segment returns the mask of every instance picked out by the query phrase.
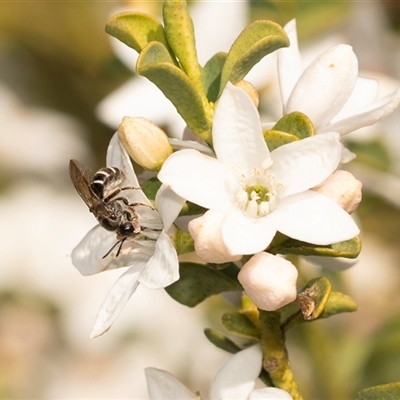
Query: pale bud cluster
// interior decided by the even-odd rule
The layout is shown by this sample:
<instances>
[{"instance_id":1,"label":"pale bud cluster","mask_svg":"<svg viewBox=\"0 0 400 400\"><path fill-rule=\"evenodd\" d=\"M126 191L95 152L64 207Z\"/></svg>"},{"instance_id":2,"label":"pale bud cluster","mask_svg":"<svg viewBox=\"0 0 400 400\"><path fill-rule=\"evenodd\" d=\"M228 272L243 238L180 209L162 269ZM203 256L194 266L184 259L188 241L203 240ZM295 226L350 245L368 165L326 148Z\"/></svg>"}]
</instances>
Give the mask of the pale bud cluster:
<instances>
[{"instance_id":1,"label":"pale bud cluster","mask_svg":"<svg viewBox=\"0 0 400 400\"><path fill-rule=\"evenodd\" d=\"M133 160L145 169L151 171L159 171L165 161L173 152L167 136L165 132L151 121L141 117L124 117L122 122L118 128L118 133L120 141L125 149Z\"/></svg>"}]
</instances>

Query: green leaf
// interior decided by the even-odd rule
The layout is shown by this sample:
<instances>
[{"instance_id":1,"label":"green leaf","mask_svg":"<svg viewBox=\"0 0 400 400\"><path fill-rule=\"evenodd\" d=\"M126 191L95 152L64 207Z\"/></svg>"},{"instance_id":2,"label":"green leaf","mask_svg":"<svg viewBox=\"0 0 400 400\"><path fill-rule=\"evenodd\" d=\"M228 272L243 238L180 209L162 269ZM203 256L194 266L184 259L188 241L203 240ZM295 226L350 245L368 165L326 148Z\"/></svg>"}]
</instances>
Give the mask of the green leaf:
<instances>
[{"instance_id":1,"label":"green leaf","mask_svg":"<svg viewBox=\"0 0 400 400\"><path fill-rule=\"evenodd\" d=\"M357 311L358 307L355 301L349 296L339 292L331 292L327 302L323 311L318 318L327 318L334 315L345 312L352 312Z\"/></svg>"},{"instance_id":2,"label":"green leaf","mask_svg":"<svg viewBox=\"0 0 400 400\"><path fill-rule=\"evenodd\" d=\"M190 253L195 251L194 246L194 241L190 234L187 232L183 231L176 227L176 229L172 237L173 244L176 249L178 255L180 255Z\"/></svg>"},{"instance_id":3,"label":"green leaf","mask_svg":"<svg viewBox=\"0 0 400 400\"><path fill-rule=\"evenodd\" d=\"M186 1L182 0L165 0L163 6L163 16L166 36L169 44L183 69L198 89L201 82L201 69L198 63L194 32L193 22L188 11Z\"/></svg>"},{"instance_id":4,"label":"green leaf","mask_svg":"<svg viewBox=\"0 0 400 400\"><path fill-rule=\"evenodd\" d=\"M142 183L141 186L142 191L145 193L146 197L154 203L157 191L158 191L161 186L161 182L156 178L152 178Z\"/></svg>"},{"instance_id":5,"label":"green leaf","mask_svg":"<svg viewBox=\"0 0 400 400\"><path fill-rule=\"evenodd\" d=\"M361 238L358 236L350 240L324 246L320 245L316 245L291 239L285 241L272 246L268 251L273 254L289 254L306 256L311 255L331 257L335 257L356 258L361 251Z\"/></svg>"},{"instance_id":6,"label":"green leaf","mask_svg":"<svg viewBox=\"0 0 400 400\"><path fill-rule=\"evenodd\" d=\"M169 47L163 27L159 21L153 16L137 12L125 12L113 16L106 25L106 32L140 53L150 42L155 41L162 43L168 50Z\"/></svg>"},{"instance_id":7,"label":"green leaf","mask_svg":"<svg viewBox=\"0 0 400 400\"><path fill-rule=\"evenodd\" d=\"M298 137L292 134L276 130L266 130L264 131L263 132L264 138L267 144L269 150L272 151L277 148L285 144L291 143L292 142L297 141L300 139Z\"/></svg>"},{"instance_id":8,"label":"green leaf","mask_svg":"<svg viewBox=\"0 0 400 400\"><path fill-rule=\"evenodd\" d=\"M214 102L217 100L220 88L221 75L222 71L227 55L227 53L219 52L212 57L206 64L203 69L202 75L202 79L204 90L209 101Z\"/></svg>"},{"instance_id":9,"label":"green leaf","mask_svg":"<svg viewBox=\"0 0 400 400\"><path fill-rule=\"evenodd\" d=\"M244 78L254 65L260 61L266 55L280 48L289 46L289 40L285 32L281 26L271 21L261 20L253 22L244 29L232 45L227 56L222 72L220 90L220 94L228 81L235 83Z\"/></svg>"},{"instance_id":10,"label":"green leaf","mask_svg":"<svg viewBox=\"0 0 400 400\"><path fill-rule=\"evenodd\" d=\"M221 271L216 270L206 265L191 263L180 263L180 279L165 289L170 296L180 303L191 307L195 306L210 296L228 291L243 291L242 287L238 281L230 278Z\"/></svg>"},{"instance_id":11,"label":"green leaf","mask_svg":"<svg viewBox=\"0 0 400 400\"><path fill-rule=\"evenodd\" d=\"M305 320L309 321L318 318L323 312L329 298L331 291L331 285L328 279L323 277L311 279L308 283L301 291L298 295L296 300L300 307Z\"/></svg>"},{"instance_id":12,"label":"green leaf","mask_svg":"<svg viewBox=\"0 0 400 400\"><path fill-rule=\"evenodd\" d=\"M202 100L195 87L191 81L183 71L174 65L167 50L161 43L155 42L151 42L142 52L139 57L137 64L137 73L146 77L158 86L169 100L173 103L179 113L186 122L190 129L203 138L207 142L211 143L211 117L208 116L203 106Z\"/></svg>"},{"instance_id":13,"label":"green leaf","mask_svg":"<svg viewBox=\"0 0 400 400\"><path fill-rule=\"evenodd\" d=\"M300 139L303 139L315 135L314 127L310 119L304 114L300 112L293 112L288 114L283 117L276 123L272 129L294 135Z\"/></svg>"},{"instance_id":14,"label":"green leaf","mask_svg":"<svg viewBox=\"0 0 400 400\"><path fill-rule=\"evenodd\" d=\"M364 389L357 393L353 400L398 400L400 397L400 382L395 382L393 383L385 384Z\"/></svg>"},{"instance_id":15,"label":"green leaf","mask_svg":"<svg viewBox=\"0 0 400 400\"><path fill-rule=\"evenodd\" d=\"M247 316L239 312L228 312L223 315L221 320L223 325L227 331L233 334L254 340L258 340L260 337L260 333L256 326L251 322Z\"/></svg>"},{"instance_id":16,"label":"green leaf","mask_svg":"<svg viewBox=\"0 0 400 400\"><path fill-rule=\"evenodd\" d=\"M209 341L219 348L232 354L234 354L241 350L235 343L220 332L216 330L208 328L204 330L205 335Z\"/></svg>"}]
</instances>

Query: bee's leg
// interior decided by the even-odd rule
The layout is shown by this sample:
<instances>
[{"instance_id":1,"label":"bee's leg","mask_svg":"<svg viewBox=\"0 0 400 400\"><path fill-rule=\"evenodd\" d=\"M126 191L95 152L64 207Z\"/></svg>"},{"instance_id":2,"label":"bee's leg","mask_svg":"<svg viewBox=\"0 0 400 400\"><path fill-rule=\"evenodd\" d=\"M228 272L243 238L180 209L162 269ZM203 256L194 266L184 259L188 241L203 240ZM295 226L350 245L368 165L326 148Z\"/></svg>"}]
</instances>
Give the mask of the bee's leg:
<instances>
[{"instance_id":1,"label":"bee's leg","mask_svg":"<svg viewBox=\"0 0 400 400\"><path fill-rule=\"evenodd\" d=\"M134 190L141 189L136 187L131 186L127 186L125 187L117 187L112 190L103 200L104 202L108 202L111 200L121 192L121 191L126 190Z\"/></svg>"}]
</instances>

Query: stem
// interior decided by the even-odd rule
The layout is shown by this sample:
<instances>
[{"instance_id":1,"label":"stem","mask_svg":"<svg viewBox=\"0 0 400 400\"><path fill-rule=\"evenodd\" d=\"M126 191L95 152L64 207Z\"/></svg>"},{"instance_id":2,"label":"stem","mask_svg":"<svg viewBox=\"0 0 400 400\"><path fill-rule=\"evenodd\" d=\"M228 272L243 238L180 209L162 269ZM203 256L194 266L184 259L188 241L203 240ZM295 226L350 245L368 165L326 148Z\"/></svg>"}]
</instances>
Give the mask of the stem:
<instances>
[{"instance_id":1,"label":"stem","mask_svg":"<svg viewBox=\"0 0 400 400\"><path fill-rule=\"evenodd\" d=\"M302 398L298 391L298 388L293 376L287 351L285 344L285 336L280 324L280 313L259 310L259 318L261 326L261 344L264 357L263 366L271 378L274 385L286 391L292 396L293 400L302 400Z\"/></svg>"}]
</instances>

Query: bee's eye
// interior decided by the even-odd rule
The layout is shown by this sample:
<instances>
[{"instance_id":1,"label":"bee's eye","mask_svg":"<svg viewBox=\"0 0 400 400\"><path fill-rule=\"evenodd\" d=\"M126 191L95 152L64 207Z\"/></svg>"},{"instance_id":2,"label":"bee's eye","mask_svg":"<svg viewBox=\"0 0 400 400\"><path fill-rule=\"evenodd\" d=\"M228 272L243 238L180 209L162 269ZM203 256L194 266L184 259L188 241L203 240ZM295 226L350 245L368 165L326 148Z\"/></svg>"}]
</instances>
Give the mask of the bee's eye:
<instances>
[{"instance_id":1,"label":"bee's eye","mask_svg":"<svg viewBox=\"0 0 400 400\"><path fill-rule=\"evenodd\" d=\"M127 222L120 225L119 229L121 233L121 234L126 235L133 234L135 231L134 227L131 222Z\"/></svg>"}]
</instances>

